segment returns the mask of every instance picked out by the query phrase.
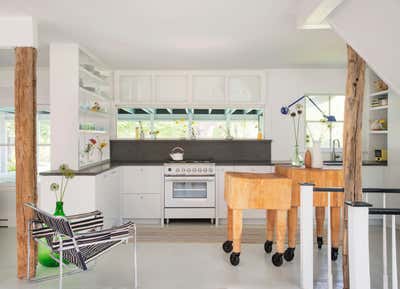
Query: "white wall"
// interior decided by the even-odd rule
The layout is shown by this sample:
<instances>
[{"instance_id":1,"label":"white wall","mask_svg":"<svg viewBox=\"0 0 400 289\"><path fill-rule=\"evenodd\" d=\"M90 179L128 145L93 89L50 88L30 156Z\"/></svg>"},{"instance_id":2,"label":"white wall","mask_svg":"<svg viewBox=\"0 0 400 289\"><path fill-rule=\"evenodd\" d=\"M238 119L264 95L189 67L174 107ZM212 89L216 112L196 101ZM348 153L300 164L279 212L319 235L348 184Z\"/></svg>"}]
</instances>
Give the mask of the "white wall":
<instances>
[{"instance_id":1,"label":"white wall","mask_svg":"<svg viewBox=\"0 0 400 289\"><path fill-rule=\"evenodd\" d=\"M289 117L281 114L279 109L284 105L288 105L299 97L305 94L331 93L336 94L344 94L345 90L346 69L273 69L267 71L267 98L265 118L265 125L266 137L272 139L272 160L289 160L292 155L294 142L293 129L291 121ZM300 135L300 146L304 148L304 136Z\"/></svg>"},{"instance_id":2,"label":"white wall","mask_svg":"<svg viewBox=\"0 0 400 289\"><path fill-rule=\"evenodd\" d=\"M345 42L350 44L366 61L371 68L393 89L400 93L400 77L398 71L400 64L400 57L398 52L400 48L400 39L398 36L398 29L400 26L399 10L400 12L400 2L397 0L346 0L329 15L327 20L334 30Z\"/></svg>"}]
</instances>

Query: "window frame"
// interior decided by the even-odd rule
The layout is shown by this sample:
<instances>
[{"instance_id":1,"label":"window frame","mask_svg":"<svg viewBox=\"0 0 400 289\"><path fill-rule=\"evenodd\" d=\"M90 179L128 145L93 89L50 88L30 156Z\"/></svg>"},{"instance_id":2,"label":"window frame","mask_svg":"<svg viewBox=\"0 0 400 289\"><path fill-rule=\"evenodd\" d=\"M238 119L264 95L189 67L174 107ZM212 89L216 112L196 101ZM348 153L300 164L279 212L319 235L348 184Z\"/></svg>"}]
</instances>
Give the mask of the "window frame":
<instances>
[{"instance_id":1,"label":"window frame","mask_svg":"<svg viewBox=\"0 0 400 289\"><path fill-rule=\"evenodd\" d=\"M342 93L314 93L312 94L306 94L307 97L315 97L326 96L329 98L328 103L328 111L323 111L328 115L332 115L332 102L331 98L335 96L344 96L344 94ZM305 103L304 108L304 123L305 121L304 130L304 141L306 145L306 138L308 133L307 129L308 125L308 123L320 123L320 121L314 120L307 120L307 103ZM321 151L324 152L331 152L333 147L332 144L333 140L332 137L332 133L333 127L329 127L329 147L321 147ZM337 120L333 123L340 123L344 124L344 120ZM342 145L340 148L336 148L337 153L338 152L342 152ZM306 99L305 102L309 101L310 100ZM322 114L321 116L321 120L323 118Z\"/></svg>"},{"instance_id":2,"label":"window frame","mask_svg":"<svg viewBox=\"0 0 400 289\"><path fill-rule=\"evenodd\" d=\"M263 113L250 115L244 114L228 114L216 114L212 115L213 119L210 119L210 115L195 114L191 113L181 114L143 114L136 114L134 119L129 117L129 115L118 115L118 109L126 107L119 105L115 107L116 111L115 126L115 133L116 139L135 139L135 137L118 137L118 120L131 120L135 121L144 120L151 122L151 131L154 127L154 121L161 120L179 120L184 119L188 129L184 139L189 140L191 139L190 133L193 122L200 121L225 121L227 127L229 126L231 120L245 120L245 119L257 121L258 129L261 130L264 136L265 108L263 107L253 107L249 110L259 110ZM237 110L248 110L248 107L234 108L217 107L212 109ZM148 107L138 106L137 109L151 109L153 110L165 108L163 107ZM183 109L193 111L195 109L205 109L200 107L185 108L177 107L177 109ZM253 138L236 138L239 140L253 140L257 139L257 135ZM166 140L183 139L175 137L177 138L157 138L157 140ZM196 137L197 140L208 139L209 138ZM210 138L213 139L226 139L224 138ZM148 140L152 138L144 138Z\"/></svg>"},{"instance_id":3,"label":"window frame","mask_svg":"<svg viewBox=\"0 0 400 289\"><path fill-rule=\"evenodd\" d=\"M36 129L36 133L37 137L36 144L36 149L38 153L40 147L46 147L50 148L51 146L51 138L49 138L49 143L44 143L40 142L40 127L39 125L40 111L49 111L49 106L47 105L38 105L37 107L36 124L37 122ZM6 172L4 177L0 177L0 183L1 185L6 184L15 184L15 177L12 176L12 171L11 171L7 173ZM8 143L2 142L0 139L0 147L5 147L8 149L14 150L15 153L15 137L13 143ZM15 112L9 112L13 114L12 120L13 120L15 126ZM49 122L50 127L51 126L50 121L50 117L48 118ZM37 153L37 160L39 156ZM50 161L49 159L49 165L50 163L51 159ZM40 172L38 169L38 173ZM5 175L9 175L9 177L7 176Z\"/></svg>"}]
</instances>

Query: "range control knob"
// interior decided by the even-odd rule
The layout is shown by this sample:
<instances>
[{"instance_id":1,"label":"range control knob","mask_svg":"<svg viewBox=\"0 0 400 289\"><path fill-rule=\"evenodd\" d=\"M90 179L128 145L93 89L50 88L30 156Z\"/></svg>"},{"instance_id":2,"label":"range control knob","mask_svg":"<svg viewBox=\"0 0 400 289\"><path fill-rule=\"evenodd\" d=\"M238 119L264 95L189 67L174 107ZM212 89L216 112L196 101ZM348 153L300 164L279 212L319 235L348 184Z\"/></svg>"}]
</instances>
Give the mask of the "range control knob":
<instances>
[{"instance_id":1,"label":"range control knob","mask_svg":"<svg viewBox=\"0 0 400 289\"><path fill-rule=\"evenodd\" d=\"M203 168L203 172L206 173L207 172L207 168Z\"/></svg>"},{"instance_id":2,"label":"range control knob","mask_svg":"<svg viewBox=\"0 0 400 289\"><path fill-rule=\"evenodd\" d=\"M214 171L212 170L214 169L210 168L207 170L211 173Z\"/></svg>"},{"instance_id":3,"label":"range control knob","mask_svg":"<svg viewBox=\"0 0 400 289\"><path fill-rule=\"evenodd\" d=\"M176 172L180 172L180 169L178 168L176 168Z\"/></svg>"},{"instance_id":4,"label":"range control knob","mask_svg":"<svg viewBox=\"0 0 400 289\"><path fill-rule=\"evenodd\" d=\"M185 170L189 173L192 171L190 170L192 169L188 168Z\"/></svg>"}]
</instances>

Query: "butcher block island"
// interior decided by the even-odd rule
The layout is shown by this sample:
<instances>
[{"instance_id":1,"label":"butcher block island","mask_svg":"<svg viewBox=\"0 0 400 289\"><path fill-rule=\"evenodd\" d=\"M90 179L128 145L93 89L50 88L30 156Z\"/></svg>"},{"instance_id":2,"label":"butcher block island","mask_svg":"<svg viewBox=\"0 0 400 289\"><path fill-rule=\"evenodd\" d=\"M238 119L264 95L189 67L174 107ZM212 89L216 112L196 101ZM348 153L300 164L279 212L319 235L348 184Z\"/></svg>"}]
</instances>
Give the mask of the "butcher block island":
<instances>
[{"instance_id":1,"label":"butcher block island","mask_svg":"<svg viewBox=\"0 0 400 289\"><path fill-rule=\"evenodd\" d=\"M228 239L223 245L223 250L227 253L231 252L230 259L231 264L235 266L239 264L241 247L242 223L242 211L245 209L255 209L274 210L276 219L276 234L277 252L272 256L272 261L275 266L279 266L283 264L284 242L286 233L287 221L287 213L291 206L291 198L292 180L286 177L274 174L247 173L229 172L225 172L225 190L224 195L228 210ZM266 233L267 243L271 241L274 235L270 231Z\"/></svg>"},{"instance_id":2,"label":"butcher block island","mask_svg":"<svg viewBox=\"0 0 400 289\"><path fill-rule=\"evenodd\" d=\"M298 209L300 206L300 183L311 183L318 187L343 187L343 169L318 169L297 167L281 165L277 165L275 168L275 174L292 179L292 184L291 207L288 214L288 248L285 253L285 259L288 261L293 260L296 243L298 216ZM344 203L344 194L341 192L331 192L330 206L331 214L332 249L331 260L336 260L338 256L338 251L340 235L340 227L341 209ZM314 192L313 199L313 204L316 209L317 239L318 247L321 248L323 241L323 235L325 215L325 208L328 207L328 193L324 192ZM274 218L273 213L267 215L267 224L274 224Z\"/></svg>"}]
</instances>

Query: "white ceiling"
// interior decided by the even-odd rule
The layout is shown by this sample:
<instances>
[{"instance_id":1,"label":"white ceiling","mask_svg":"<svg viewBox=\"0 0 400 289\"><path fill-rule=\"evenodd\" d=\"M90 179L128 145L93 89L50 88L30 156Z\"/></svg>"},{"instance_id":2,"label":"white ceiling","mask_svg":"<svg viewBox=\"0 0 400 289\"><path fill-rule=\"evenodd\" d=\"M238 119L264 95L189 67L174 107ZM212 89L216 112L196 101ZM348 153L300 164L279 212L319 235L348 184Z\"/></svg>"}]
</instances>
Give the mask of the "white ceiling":
<instances>
[{"instance_id":1,"label":"white ceiling","mask_svg":"<svg viewBox=\"0 0 400 289\"><path fill-rule=\"evenodd\" d=\"M33 1L23 0L0 0L0 16L13 16L30 15L38 19L40 48L39 55L39 63L45 66L48 62L48 46L49 42L66 41L77 42L96 55L113 68L130 69L203 69L316 67L343 67L346 59L344 42L330 30L296 30L296 0L135 0L37 0ZM0 56L0 65L12 64L12 52L3 53Z\"/></svg>"}]
</instances>

